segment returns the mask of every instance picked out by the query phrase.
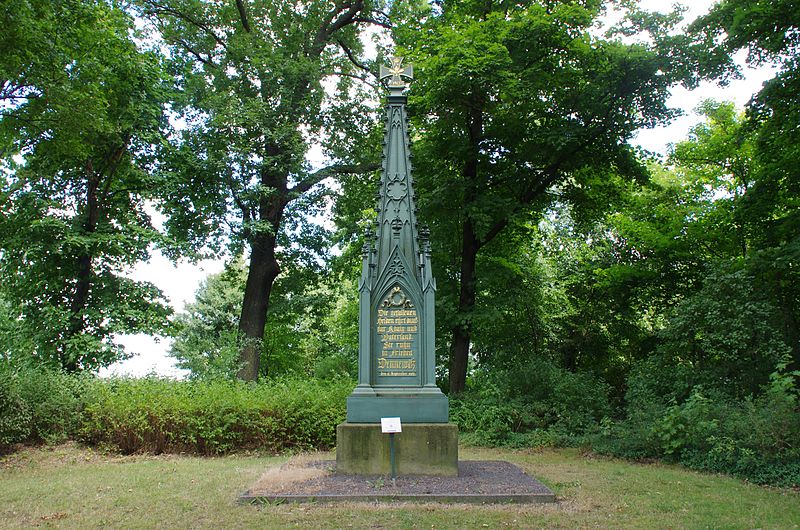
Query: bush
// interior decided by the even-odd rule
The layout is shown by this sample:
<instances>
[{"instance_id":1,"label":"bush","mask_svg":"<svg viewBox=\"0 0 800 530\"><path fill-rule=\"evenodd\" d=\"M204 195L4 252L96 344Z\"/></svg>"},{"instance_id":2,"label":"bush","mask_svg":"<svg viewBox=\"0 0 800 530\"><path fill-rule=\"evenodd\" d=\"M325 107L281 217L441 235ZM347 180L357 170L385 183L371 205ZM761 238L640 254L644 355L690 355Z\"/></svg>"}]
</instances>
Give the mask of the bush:
<instances>
[{"instance_id":1,"label":"bush","mask_svg":"<svg viewBox=\"0 0 800 530\"><path fill-rule=\"evenodd\" d=\"M32 415L30 441L37 443L42 442L51 444L62 442L74 436L80 423L80 415L91 395L96 379L89 374L71 375L43 368L31 368L22 371L19 378L20 394L30 408Z\"/></svg>"},{"instance_id":2,"label":"bush","mask_svg":"<svg viewBox=\"0 0 800 530\"><path fill-rule=\"evenodd\" d=\"M468 391L460 396L451 399L451 420L458 424L465 442L477 445L500 446L548 446L577 443L586 433L596 430L599 420L610 413L607 385L587 373L573 373L559 368L544 360L536 360L517 370L506 372L480 373L471 379Z\"/></svg>"},{"instance_id":3,"label":"bush","mask_svg":"<svg viewBox=\"0 0 800 530\"><path fill-rule=\"evenodd\" d=\"M335 426L345 418L345 399L354 385L348 381L321 382L292 380L271 381L259 384L227 381L173 381L155 378L110 380L102 385L95 401L88 405L83 414L80 439L86 443L109 447L124 453L145 452L190 452L204 455L221 454L236 450L264 450L274 452L290 449L298 450L326 448L335 446Z\"/></svg>"},{"instance_id":4,"label":"bush","mask_svg":"<svg viewBox=\"0 0 800 530\"><path fill-rule=\"evenodd\" d=\"M7 451L16 443L55 443L71 439L125 453L146 452L187 452L205 455L220 454L238 450L262 450L274 452L290 449L311 449L328 448L335 445L335 426L345 418L345 400L354 383L341 378L326 382L291 380L271 380L257 384L228 381L176 381L156 378L134 379L99 379L91 375L71 375L31 366L13 366L0 363L0 451Z\"/></svg>"},{"instance_id":5,"label":"bush","mask_svg":"<svg viewBox=\"0 0 800 530\"><path fill-rule=\"evenodd\" d=\"M0 454L6 452L15 444L28 438L31 428L31 412L26 403L19 394L17 378L12 375L9 370L0 369Z\"/></svg>"},{"instance_id":6,"label":"bush","mask_svg":"<svg viewBox=\"0 0 800 530\"><path fill-rule=\"evenodd\" d=\"M14 366L5 362L0 369L0 440L0 446L16 442L41 443L58 443L75 435L80 420L80 415L94 380L91 376L74 376L42 367L27 365Z\"/></svg>"},{"instance_id":7,"label":"bush","mask_svg":"<svg viewBox=\"0 0 800 530\"><path fill-rule=\"evenodd\" d=\"M598 452L633 458L661 458L699 470L731 474L756 483L790 487L800 485L800 409L795 379L800 373L786 371L788 360L784 358L770 378L770 382L760 396L737 400L726 393L696 385L685 398L670 397L670 403L652 391L654 385L638 380L646 376L642 370L633 374L629 391L628 417L619 423L605 422L593 442L593 448Z\"/></svg>"}]
</instances>

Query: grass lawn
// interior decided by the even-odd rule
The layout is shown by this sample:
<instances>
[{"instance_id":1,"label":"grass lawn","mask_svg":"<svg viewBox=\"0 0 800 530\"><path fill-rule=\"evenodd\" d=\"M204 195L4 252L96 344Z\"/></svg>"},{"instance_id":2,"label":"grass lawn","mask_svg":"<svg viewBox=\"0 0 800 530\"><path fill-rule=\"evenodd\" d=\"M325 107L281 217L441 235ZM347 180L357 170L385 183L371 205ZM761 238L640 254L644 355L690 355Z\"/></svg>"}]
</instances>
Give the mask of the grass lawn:
<instances>
[{"instance_id":1,"label":"grass lawn","mask_svg":"<svg viewBox=\"0 0 800 530\"><path fill-rule=\"evenodd\" d=\"M514 462L553 489L561 502L553 505L510 505L488 506L417 504L359 504L254 506L236 504L236 496L255 482L265 469L283 462L285 458L241 455L217 458L173 456L116 456L68 445L23 450L0 459L0 528L58 527L69 528L213 528L220 530L235 528L580 528L800 528L800 492L757 487L731 478L697 473L670 466L634 464L614 459L586 457L575 450L514 451L461 448L462 459L502 459Z\"/></svg>"}]
</instances>

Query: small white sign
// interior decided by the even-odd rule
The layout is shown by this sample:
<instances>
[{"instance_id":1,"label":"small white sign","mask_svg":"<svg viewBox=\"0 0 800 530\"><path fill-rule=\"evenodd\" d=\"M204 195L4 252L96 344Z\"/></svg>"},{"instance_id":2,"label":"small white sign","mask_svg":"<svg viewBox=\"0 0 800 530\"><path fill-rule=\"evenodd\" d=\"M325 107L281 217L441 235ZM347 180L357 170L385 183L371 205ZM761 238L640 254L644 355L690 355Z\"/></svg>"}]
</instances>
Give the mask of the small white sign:
<instances>
[{"instance_id":1,"label":"small white sign","mask_svg":"<svg viewBox=\"0 0 800 530\"><path fill-rule=\"evenodd\" d=\"M402 432L401 423L401 419L398 417L387 417L385 418L381 418L381 423L382 433L398 433Z\"/></svg>"}]
</instances>

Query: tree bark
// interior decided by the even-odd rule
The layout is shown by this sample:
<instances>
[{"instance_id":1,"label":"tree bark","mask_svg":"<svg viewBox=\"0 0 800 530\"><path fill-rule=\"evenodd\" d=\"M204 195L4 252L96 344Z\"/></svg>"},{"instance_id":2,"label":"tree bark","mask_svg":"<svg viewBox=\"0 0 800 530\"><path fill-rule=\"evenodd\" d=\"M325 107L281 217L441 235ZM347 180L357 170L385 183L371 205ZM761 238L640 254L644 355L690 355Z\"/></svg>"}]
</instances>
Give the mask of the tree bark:
<instances>
[{"instance_id":1,"label":"tree bark","mask_svg":"<svg viewBox=\"0 0 800 530\"><path fill-rule=\"evenodd\" d=\"M450 394L454 395L464 391L465 387L472 328L472 312L475 306L475 295L476 291L475 278L476 263L479 244L471 220L467 219L463 228L463 235L460 274L460 289L458 313L462 318L460 322L453 328L453 337L449 384Z\"/></svg>"},{"instance_id":2,"label":"tree bark","mask_svg":"<svg viewBox=\"0 0 800 530\"><path fill-rule=\"evenodd\" d=\"M249 234L251 254L239 325L239 329L243 342L240 352L241 367L237 374L238 378L247 381L257 381L259 376L261 347L263 339L271 291L275 280L280 272L280 266L277 260L275 247L285 208L290 201L286 176L277 171L271 171L265 168L261 172L260 180L263 186L272 192L259 198L256 217L262 225L269 225L269 231L262 229ZM270 157L279 157L283 152L281 146L273 145L266 148ZM251 216L248 212L244 212L246 218Z\"/></svg>"},{"instance_id":3,"label":"tree bark","mask_svg":"<svg viewBox=\"0 0 800 530\"><path fill-rule=\"evenodd\" d=\"M460 288L458 312L459 320L454 327L450 363L449 382L450 394L455 395L462 392L465 388L472 329L472 314L474 310L476 289L475 276L477 256L481 243L476 234L473 222L467 212L462 229L462 241L460 275ZM478 159L479 145L483 132L483 114L481 104L476 104L471 110L468 128L470 143L470 157L464 165L462 173L465 183L465 205L469 205L477 199L476 181L478 174Z\"/></svg>"},{"instance_id":4,"label":"tree bark","mask_svg":"<svg viewBox=\"0 0 800 530\"><path fill-rule=\"evenodd\" d=\"M85 309L88 302L91 287L92 265L93 257L89 250L85 249L78 254L76 259L77 271L75 288L70 304L70 313L69 326L66 337L67 340L83 332L86 326L84 315ZM98 195L100 176L95 172L92 160L88 159L85 169L87 181L87 188L84 218L81 228L84 234L93 234L96 230L100 215L100 207ZM73 357L67 358L66 342L62 347L62 365L65 370L72 373L79 371L80 367L79 359Z\"/></svg>"},{"instance_id":5,"label":"tree bark","mask_svg":"<svg viewBox=\"0 0 800 530\"><path fill-rule=\"evenodd\" d=\"M256 381L259 376L261 344L263 338L270 295L275 280L280 272L280 267L275 254L275 245L276 237L272 234L266 234L254 238L251 248L251 254L239 326L239 330L244 340L240 354L241 367L237 374L238 378L247 381Z\"/></svg>"}]
</instances>

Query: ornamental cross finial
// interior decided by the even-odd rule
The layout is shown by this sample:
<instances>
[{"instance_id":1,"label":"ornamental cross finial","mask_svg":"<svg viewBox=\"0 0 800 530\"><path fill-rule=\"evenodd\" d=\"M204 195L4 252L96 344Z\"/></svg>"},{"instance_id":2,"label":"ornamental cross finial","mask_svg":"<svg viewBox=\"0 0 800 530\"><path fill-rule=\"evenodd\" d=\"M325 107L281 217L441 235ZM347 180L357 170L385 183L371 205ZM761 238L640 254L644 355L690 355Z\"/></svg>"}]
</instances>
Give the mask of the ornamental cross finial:
<instances>
[{"instance_id":1,"label":"ornamental cross finial","mask_svg":"<svg viewBox=\"0 0 800 530\"><path fill-rule=\"evenodd\" d=\"M407 78L409 80L413 79L413 66L411 65L405 67L402 65L403 57L390 57L391 66L388 68L383 65L380 66L380 73L379 77L382 82L389 78L388 85L390 89L405 88L406 84L403 78Z\"/></svg>"}]
</instances>

